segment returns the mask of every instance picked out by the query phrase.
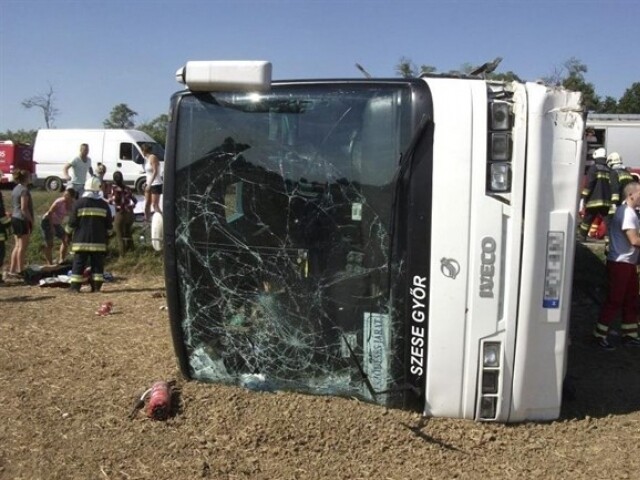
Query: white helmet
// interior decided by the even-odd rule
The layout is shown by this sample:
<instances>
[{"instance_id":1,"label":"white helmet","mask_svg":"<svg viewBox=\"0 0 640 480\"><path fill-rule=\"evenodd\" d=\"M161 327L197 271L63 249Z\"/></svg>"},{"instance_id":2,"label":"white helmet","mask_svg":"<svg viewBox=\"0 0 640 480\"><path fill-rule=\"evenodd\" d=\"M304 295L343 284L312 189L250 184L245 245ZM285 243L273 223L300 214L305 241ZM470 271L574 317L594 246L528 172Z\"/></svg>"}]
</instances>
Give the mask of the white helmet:
<instances>
[{"instance_id":1,"label":"white helmet","mask_svg":"<svg viewBox=\"0 0 640 480\"><path fill-rule=\"evenodd\" d=\"M614 165L618 165L622 164L622 159L620 155L616 152L612 152L612 153L608 155L606 162L609 167L613 167Z\"/></svg>"},{"instance_id":2,"label":"white helmet","mask_svg":"<svg viewBox=\"0 0 640 480\"><path fill-rule=\"evenodd\" d=\"M594 159L601 158L605 158L607 154L606 153L606 149L604 148L598 148L593 152L592 156Z\"/></svg>"}]
</instances>

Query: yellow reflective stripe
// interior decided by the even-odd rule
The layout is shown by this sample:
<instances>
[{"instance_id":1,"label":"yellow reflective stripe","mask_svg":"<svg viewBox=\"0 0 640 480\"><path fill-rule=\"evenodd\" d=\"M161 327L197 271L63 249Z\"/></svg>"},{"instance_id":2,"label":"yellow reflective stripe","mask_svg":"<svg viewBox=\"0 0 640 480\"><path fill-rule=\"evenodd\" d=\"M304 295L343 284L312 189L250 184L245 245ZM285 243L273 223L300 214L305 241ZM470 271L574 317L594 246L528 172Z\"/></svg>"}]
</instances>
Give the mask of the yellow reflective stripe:
<instances>
[{"instance_id":1,"label":"yellow reflective stripe","mask_svg":"<svg viewBox=\"0 0 640 480\"><path fill-rule=\"evenodd\" d=\"M581 195L585 197L588 196L591 190L588 188L584 188L582 191Z\"/></svg>"},{"instance_id":2,"label":"yellow reflective stripe","mask_svg":"<svg viewBox=\"0 0 640 480\"><path fill-rule=\"evenodd\" d=\"M606 325L597 322L593 335L599 338L606 338L608 333L609 327Z\"/></svg>"},{"instance_id":3,"label":"yellow reflective stripe","mask_svg":"<svg viewBox=\"0 0 640 480\"><path fill-rule=\"evenodd\" d=\"M7 225L11 223L11 218L6 216L1 218L0 219L0 224L5 225Z\"/></svg>"},{"instance_id":4,"label":"yellow reflective stripe","mask_svg":"<svg viewBox=\"0 0 640 480\"><path fill-rule=\"evenodd\" d=\"M71 235L73 233L74 229L67 225L65 225L64 229L67 234Z\"/></svg>"},{"instance_id":5,"label":"yellow reflective stripe","mask_svg":"<svg viewBox=\"0 0 640 480\"><path fill-rule=\"evenodd\" d=\"M6 237L7 238L5 234L4 233L0 233L0 242L2 242L6 241Z\"/></svg>"},{"instance_id":6,"label":"yellow reflective stripe","mask_svg":"<svg viewBox=\"0 0 640 480\"><path fill-rule=\"evenodd\" d=\"M596 178L598 179L607 180L607 182L610 178L609 173L605 172L599 172L596 174Z\"/></svg>"},{"instance_id":7,"label":"yellow reflective stripe","mask_svg":"<svg viewBox=\"0 0 640 480\"><path fill-rule=\"evenodd\" d=\"M84 282L84 278L82 275L72 274L70 278L70 282L73 283L82 283Z\"/></svg>"},{"instance_id":8,"label":"yellow reflective stripe","mask_svg":"<svg viewBox=\"0 0 640 480\"><path fill-rule=\"evenodd\" d=\"M73 243L71 249L72 252L76 252L80 251L87 252L106 252L106 244L82 243Z\"/></svg>"},{"instance_id":9,"label":"yellow reflective stripe","mask_svg":"<svg viewBox=\"0 0 640 480\"><path fill-rule=\"evenodd\" d=\"M105 217L107 216L107 212L105 209L101 208L96 208L87 207L83 208L79 208L77 213L78 217L94 216L99 217Z\"/></svg>"},{"instance_id":10,"label":"yellow reflective stripe","mask_svg":"<svg viewBox=\"0 0 640 480\"><path fill-rule=\"evenodd\" d=\"M612 204L611 203L610 201L600 200L589 201L585 206L586 208L599 207L608 207Z\"/></svg>"},{"instance_id":11,"label":"yellow reflective stripe","mask_svg":"<svg viewBox=\"0 0 640 480\"><path fill-rule=\"evenodd\" d=\"M104 281L104 277L103 274L94 274L93 273L92 278L94 281L98 281L102 282Z\"/></svg>"}]
</instances>

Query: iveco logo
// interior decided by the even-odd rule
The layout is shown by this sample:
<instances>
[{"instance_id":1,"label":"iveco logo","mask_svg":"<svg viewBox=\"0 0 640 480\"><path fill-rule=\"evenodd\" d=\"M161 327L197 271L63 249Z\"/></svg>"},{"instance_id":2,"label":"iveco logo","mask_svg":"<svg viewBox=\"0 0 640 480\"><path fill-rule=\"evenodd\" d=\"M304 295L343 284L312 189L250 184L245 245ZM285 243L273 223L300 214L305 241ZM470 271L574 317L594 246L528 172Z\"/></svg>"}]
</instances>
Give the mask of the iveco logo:
<instances>
[{"instance_id":1,"label":"iveco logo","mask_svg":"<svg viewBox=\"0 0 640 480\"><path fill-rule=\"evenodd\" d=\"M441 271L444 276L450 278L455 279L460 271L460 265L455 259L451 258L444 258L444 256L441 260Z\"/></svg>"},{"instance_id":2,"label":"iveco logo","mask_svg":"<svg viewBox=\"0 0 640 480\"><path fill-rule=\"evenodd\" d=\"M491 237L486 237L482 239L481 248L481 258L480 281L480 285L479 296L485 298L493 298L494 294L494 282L496 257L495 253L496 249L496 241Z\"/></svg>"}]
</instances>

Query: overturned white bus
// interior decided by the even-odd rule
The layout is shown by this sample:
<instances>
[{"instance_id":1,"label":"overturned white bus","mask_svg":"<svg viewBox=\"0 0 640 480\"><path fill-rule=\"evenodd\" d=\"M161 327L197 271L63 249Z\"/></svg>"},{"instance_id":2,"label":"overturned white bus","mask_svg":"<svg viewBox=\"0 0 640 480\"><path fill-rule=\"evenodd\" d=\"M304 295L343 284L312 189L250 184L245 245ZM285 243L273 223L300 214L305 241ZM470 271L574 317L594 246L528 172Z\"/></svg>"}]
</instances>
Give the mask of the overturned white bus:
<instances>
[{"instance_id":1,"label":"overturned white bus","mask_svg":"<svg viewBox=\"0 0 640 480\"><path fill-rule=\"evenodd\" d=\"M176 74L187 88L172 97L166 152L164 210L167 297L174 344L182 373L192 379L274 389L356 397L387 406L417 410L427 415L507 422L559 417L566 360L577 202L584 128L579 94L532 83L496 82L475 78L363 79L272 81L269 62L189 62Z\"/></svg>"}]
</instances>

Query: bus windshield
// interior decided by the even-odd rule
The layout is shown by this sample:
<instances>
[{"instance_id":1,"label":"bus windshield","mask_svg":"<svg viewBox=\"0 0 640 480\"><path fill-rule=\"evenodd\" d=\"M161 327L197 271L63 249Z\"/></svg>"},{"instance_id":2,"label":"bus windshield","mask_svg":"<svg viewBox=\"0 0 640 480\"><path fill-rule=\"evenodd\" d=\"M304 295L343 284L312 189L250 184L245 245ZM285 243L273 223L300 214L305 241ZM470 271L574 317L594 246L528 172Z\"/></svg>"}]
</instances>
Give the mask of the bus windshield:
<instances>
[{"instance_id":1,"label":"bus windshield","mask_svg":"<svg viewBox=\"0 0 640 480\"><path fill-rule=\"evenodd\" d=\"M410 86L402 83L345 83L276 84L269 93L184 94L177 103L175 167L175 249L181 325L191 378L245 385L263 389L282 389L352 396L387 405L397 404L403 380L403 323L394 312L388 272L394 181L403 149L408 145L415 126Z\"/></svg>"}]
</instances>

